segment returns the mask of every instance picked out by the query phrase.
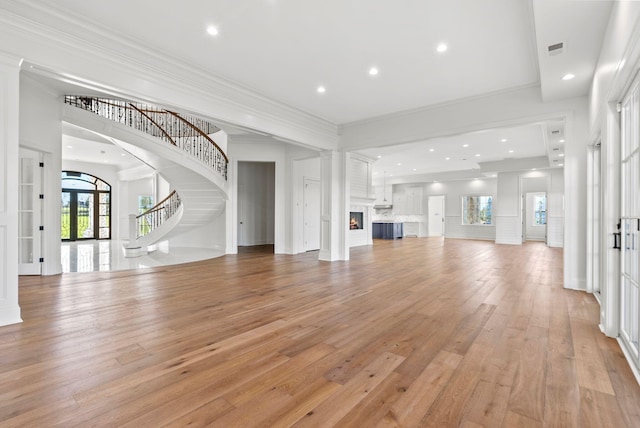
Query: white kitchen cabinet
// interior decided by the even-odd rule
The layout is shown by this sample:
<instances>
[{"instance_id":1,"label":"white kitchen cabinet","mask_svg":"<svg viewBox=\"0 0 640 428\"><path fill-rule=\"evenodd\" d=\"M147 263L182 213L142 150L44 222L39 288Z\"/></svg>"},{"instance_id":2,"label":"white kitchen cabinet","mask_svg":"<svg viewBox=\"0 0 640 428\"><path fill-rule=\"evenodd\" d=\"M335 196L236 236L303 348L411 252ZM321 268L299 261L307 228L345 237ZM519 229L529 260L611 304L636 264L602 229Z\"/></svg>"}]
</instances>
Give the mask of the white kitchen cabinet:
<instances>
[{"instance_id":1,"label":"white kitchen cabinet","mask_svg":"<svg viewBox=\"0 0 640 428\"><path fill-rule=\"evenodd\" d=\"M393 196L392 185L390 184L385 186L381 185L374 187L375 199L374 206L387 205L391 205L393 202ZM386 202L385 200L386 197Z\"/></svg>"}]
</instances>

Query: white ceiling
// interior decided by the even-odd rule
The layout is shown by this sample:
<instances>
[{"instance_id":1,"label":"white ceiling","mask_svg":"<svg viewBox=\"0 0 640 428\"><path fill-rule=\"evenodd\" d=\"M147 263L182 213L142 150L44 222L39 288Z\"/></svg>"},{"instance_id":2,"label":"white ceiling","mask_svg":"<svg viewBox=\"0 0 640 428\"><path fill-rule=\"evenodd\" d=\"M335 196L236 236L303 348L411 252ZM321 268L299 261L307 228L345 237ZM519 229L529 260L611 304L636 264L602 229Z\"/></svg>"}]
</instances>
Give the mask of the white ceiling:
<instances>
[{"instance_id":1,"label":"white ceiling","mask_svg":"<svg viewBox=\"0 0 640 428\"><path fill-rule=\"evenodd\" d=\"M85 0L57 0L51 7L133 43L144 45L150 50L176 57L211 74L336 124L342 124L397 112L524 86L540 85L543 100L587 95L613 2L607 1L546 0L411 0L400 2L381 0L328 0L312 2L295 0L185 0L180 2L112 0L108 2L89 2ZM480 151L482 161L502 160L509 155L499 141L504 133L514 147L514 157L549 155L549 164L553 165L552 153L543 137L545 124L533 124L519 128L495 130L362 152L368 155L383 156L374 168L391 171L399 161L405 174L427 168L433 171L478 168L474 152L464 161L459 160L468 155L459 148L464 140ZM561 55L547 56L547 45L564 42L566 47ZM430 147L453 160L431 159ZM214 37L205 33L208 25L215 25L220 33ZM438 54L436 46L444 41L450 49ZM377 76L369 76L368 71L373 65L380 70ZM577 77L567 82L561 79L568 72ZM320 84L327 88L323 95L315 90Z\"/></svg>"},{"instance_id":2,"label":"white ceiling","mask_svg":"<svg viewBox=\"0 0 640 428\"><path fill-rule=\"evenodd\" d=\"M546 128L544 124L537 123L516 128L495 129L444 138L438 138L427 141L398 145L389 147L361 150L360 153L376 159L374 177L374 181L380 181L383 173L387 178L402 176L419 176L450 171L477 171L479 175L491 175L498 171L486 167L488 162L507 161L517 159L538 158L547 156L546 137ZM553 152L553 158L562 160L564 152L561 144L559 150Z\"/></svg>"},{"instance_id":3,"label":"white ceiling","mask_svg":"<svg viewBox=\"0 0 640 428\"><path fill-rule=\"evenodd\" d=\"M121 170L139 166L142 162L109 141L93 133L78 127L65 123L64 122L62 130L62 158L67 160L103 164L114 166Z\"/></svg>"}]
</instances>

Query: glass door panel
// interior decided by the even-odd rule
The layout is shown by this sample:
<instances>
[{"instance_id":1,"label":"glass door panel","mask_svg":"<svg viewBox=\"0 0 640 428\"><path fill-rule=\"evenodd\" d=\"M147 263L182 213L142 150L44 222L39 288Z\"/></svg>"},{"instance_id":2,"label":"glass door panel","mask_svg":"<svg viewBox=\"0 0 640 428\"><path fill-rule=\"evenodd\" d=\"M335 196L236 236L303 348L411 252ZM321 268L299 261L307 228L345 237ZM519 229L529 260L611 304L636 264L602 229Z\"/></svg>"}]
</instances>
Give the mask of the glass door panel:
<instances>
[{"instance_id":1,"label":"glass door panel","mask_svg":"<svg viewBox=\"0 0 640 428\"><path fill-rule=\"evenodd\" d=\"M110 239L110 193L99 192L99 210L98 214L99 230L99 239Z\"/></svg>"},{"instance_id":2,"label":"glass door panel","mask_svg":"<svg viewBox=\"0 0 640 428\"><path fill-rule=\"evenodd\" d=\"M77 232L76 239L95 239L94 211L95 213L94 204L94 193L89 193L77 192L77 199L76 222Z\"/></svg>"},{"instance_id":3,"label":"glass door panel","mask_svg":"<svg viewBox=\"0 0 640 428\"><path fill-rule=\"evenodd\" d=\"M41 220L41 205L39 197L41 190L41 175L39 163L42 157L40 153L26 149L20 147L19 172L18 211L18 270L20 275L39 275L41 271L40 259L41 255L41 234L40 230Z\"/></svg>"},{"instance_id":4,"label":"glass door panel","mask_svg":"<svg viewBox=\"0 0 640 428\"><path fill-rule=\"evenodd\" d=\"M61 239L66 240L71 239L71 193L63 191L61 195Z\"/></svg>"}]
</instances>

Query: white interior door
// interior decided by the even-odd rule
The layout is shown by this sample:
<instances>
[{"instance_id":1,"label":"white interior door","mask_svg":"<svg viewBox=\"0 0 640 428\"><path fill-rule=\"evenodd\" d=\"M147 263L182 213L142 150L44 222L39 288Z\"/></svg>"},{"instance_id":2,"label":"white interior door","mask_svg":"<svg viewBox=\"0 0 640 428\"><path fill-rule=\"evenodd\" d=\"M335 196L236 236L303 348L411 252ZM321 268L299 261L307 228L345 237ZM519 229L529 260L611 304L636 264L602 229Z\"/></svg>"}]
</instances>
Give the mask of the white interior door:
<instances>
[{"instance_id":1,"label":"white interior door","mask_svg":"<svg viewBox=\"0 0 640 428\"><path fill-rule=\"evenodd\" d=\"M18 269L19 275L41 275L41 265L40 258L42 254L42 232L39 228L42 224L42 203L40 197L42 190L42 177L40 164L42 160L42 154L31 150L20 148L19 173L18 240L18 256L19 262Z\"/></svg>"},{"instance_id":2,"label":"white interior door","mask_svg":"<svg viewBox=\"0 0 640 428\"><path fill-rule=\"evenodd\" d=\"M443 194L438 196L429 196L428 201L428 236L432 237L435 236L444 236L444 227L445 215L444 217L445 202Z\"/></svg>"},{"instance_id":3,"label":"white interior door","mask_svg":"<svg viewBox=\"0 0 640 428\"><path fill-rule=\"evenodd\" d=\"M306 178L304 179L303 200L303 229L304 251L318 250L320 247L320 219L321 215L320 206L320 181Z\"/></svg>"},{"instance_id":4,"label":"white interior door","mask_svg":"<svg viewBox=\"0 0 640 428\"><path fill-rule=\"evenodd\" d=\"M640 324L639 312L640 300L638 271L639 259L638 242L640 227L640 199L638 194L640 187L640 92L637 80L622 104L621 131L621 221L621 263L620 294L621 301L620 336L636 365L640 367L638 353L638 335Z\"/></svg>"},{"instance_id":5,"label":"white interior door","mask_svg":"<svg viewBox=\"0 0 640 428\"><path fill-rule=\"evenodd\" d=\"M246 210L247 206L246 199L246 190L245 185L239 183L238 188L238 246L247 246L247 241L246 216Z\"/></svg>"}]
</instances>

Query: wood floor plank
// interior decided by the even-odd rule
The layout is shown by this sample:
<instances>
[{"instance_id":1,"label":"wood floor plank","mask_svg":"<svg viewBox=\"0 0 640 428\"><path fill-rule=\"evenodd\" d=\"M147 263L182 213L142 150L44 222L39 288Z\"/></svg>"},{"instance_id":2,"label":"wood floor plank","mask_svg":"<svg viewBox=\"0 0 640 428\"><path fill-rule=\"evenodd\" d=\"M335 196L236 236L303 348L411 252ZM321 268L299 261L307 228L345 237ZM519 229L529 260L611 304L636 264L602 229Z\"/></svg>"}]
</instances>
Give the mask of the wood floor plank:
<instances>
[{"instance_id":1,"label":"wood floor plank","mask_svg":"<svg viewBox=\"0 0 640 428\"><path fill-rule=\"evenodd\" d=\"M181 265L127 271L20 278L20 301L24 323L0 327L0 427L162 426L275 426L511 427L636 426L640 416L640 389L616 341L605 337L598 329L599 307L592 295L562 288L562 250L531 242L520 246L496 245L492 242L434 238L419 238L403 240L376 240L374 245L351 249L349 262L321 263L314 252L293 256L251 252Z\"/></svg>"},{"instance_id":2,"label":"wood floor plank","mask_svg":"<svg viewBox=\"0 0 640 428\"><path fill-rule=\"evenodd\" d=\"M388 376L405 358L388 352L385 352L381 354L359 373L328 399L315 409L308 413L306 417L293 426L317 427L328 426L333 426L350 411Z\"/></svg>"},{"instance_id":3,"label":"wood floor plank","mask_svg":"<svg viewBox=\"0 0 640 428\"><path fill-rule=\"evenodd\" d=\"M385 421L384 426L417 426L426 413L447 383L462 359L460 355L442 350L426 368L406 389L402 395L392 406L390 410L385 417Z\"/></svg>"},{"instance_id":4,"label":"wood floor plank","mask_svg":"<svg viewBox=\"0 0 640 428\"><path fill-rule=\"evenodd\" d=\"M576 355L576 359L578 379L580 387L590 389L612 395L615 394L612 384L596 339L595 335L600 333L596 331L596 327L592 324L582 319L571 319L571 325L574 349Z\"/></svg>"},{"instance_id":5,"label":"wood floor plank","mask_svg":"<svg viewBox=\"0 0 640 428\"><path fill-rule=\"evenodd\" d=\"M508 407L511 412L520 414L534 420L542 422L544 418L546 381L547 341L547 329L532 326L525 339L524 347L519 354L519 361L510 394Z\"/></svg>"}]
</instances>

